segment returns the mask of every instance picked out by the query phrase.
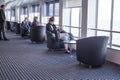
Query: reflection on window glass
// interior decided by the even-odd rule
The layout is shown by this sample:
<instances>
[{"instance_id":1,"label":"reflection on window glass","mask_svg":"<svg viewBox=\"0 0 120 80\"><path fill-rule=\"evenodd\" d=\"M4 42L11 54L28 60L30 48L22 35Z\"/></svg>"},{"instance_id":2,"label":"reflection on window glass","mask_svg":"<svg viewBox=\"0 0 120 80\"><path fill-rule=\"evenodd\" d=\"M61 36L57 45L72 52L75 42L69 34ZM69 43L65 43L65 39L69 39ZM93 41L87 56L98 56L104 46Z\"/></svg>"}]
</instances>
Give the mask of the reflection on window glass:
<instances>
[{"instance_id":1,"label":"reflection on window glass","mask_svg":"<svg viewBox=\"0 0 120 80\"><path fill-rule=\"evenodd\" d=\"M55 3L55 16L58 16L59 14L59 3Z\"/></svg>"},{"instance_id":2,"label":"reflection on window glass","mask_svg":"<svg viewBox=\"0 0 120 80\"><path fill-rule=\"evenodd\" d=\"M87 37L94 36L95 36L95 30L87 30Z\"/></svg>"},{"instance_id":3,"label":"reflection on window glass","mask_svg":"<svg viewBox=\"0 0 120 80\"><path fill-rule=\"evenodd\" d=\"M120 47L120 33L113 33L112 36L113 36L112 39L112 44L119 45Z\"/></svg>"},{"instance_id":4,"label":"reflection on window glass","mask_svg":"<svg viewBox=\"0 0 120 80\"><path fill-rule=\"evenodd\" d=\"M70 28L68 27L63 27L63 30L67 31L65 32L70 32Z\"/></svg>"},{"instance_id":5,"label":"reflection on window glass","mask_svg":"<svg viewBox=\"0 0 120 80\"><path fill-rule=\"evenodd\" d=\"M110 23L111 9L111 0L99 0L99 2L98 6L99 4L98 9L98 29L109 30L110 30Z\"/></svg>"},{"instance_id":6,"label":"reflection on window glass","mask_svg":"<svg viewBox=\"0 0 120 80\"><path fill-rule=\"evenodd\" d=\"M120 0L114 0L114 8L113 21L113 30L116 31L120 31L120 10L118 9L120 6L119 2L120 4Z\"/></svg>"},{"instance_id":7,"label":"reflection on window glass","mask_svg":"<svg viewBox=\"0 0 120 80\"><path fill-rule=\"evenodd\" d=\"M71 26L79 27L79 8L72 8L71 17Z\"/></svg>"},{"instance_id":8,"label":"reflection on window glass","mask_svg":"<svg viewBox=\"0 0 120 80\"><path fill-rule=\"evenodd\" d=\"M87 23L88 21L87 25L88 23L88 28L95 28L95 22L96 18L95 20L96 16L96 0L88 0L88 19Z\"/></svg>"},{"instance_id":9,"label":"reflection on window glass","mask_svg":"<svg viewBox=\"0 0 120 80\"><path fill-rule=\"evenodd\" d=\"M63 25L70 26L70 9L66 8L68 9L63 9L63 19L62 22L63 20Z\"/></svg>"},{"instance_id":10,"label":"reflection on window glass","mask_svg":"<svg viewBox=\"0 0 120 80\"><path fill-rule=\"evenodd\" d=\"M71 33L74 35L72 36L79 37L79 28L71 28Z\"/></svg>"},{"instance_id":11,"label":"reflection on window glass","mask_svg":"<svg viewBox=\"0 0 120 80\"><path fill-rule=\"evenodd\" d=\"M53 16L53 4L51 4L53 3L49 4L49 16Z\"/></svg>"}]
</instances>

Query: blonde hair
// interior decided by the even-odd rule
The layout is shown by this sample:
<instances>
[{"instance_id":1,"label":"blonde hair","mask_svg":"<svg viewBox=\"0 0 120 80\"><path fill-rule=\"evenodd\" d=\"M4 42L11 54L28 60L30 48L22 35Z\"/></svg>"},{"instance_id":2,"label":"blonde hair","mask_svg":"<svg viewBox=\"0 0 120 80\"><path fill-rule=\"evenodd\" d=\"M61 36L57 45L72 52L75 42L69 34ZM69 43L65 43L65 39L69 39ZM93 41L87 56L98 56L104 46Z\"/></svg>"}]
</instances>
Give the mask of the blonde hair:
<instances>
[{"instance_id":1,"label":"blonde hair","mask_svg":"<svg viewBox=\"0 0 120 80\"><path fill-rule=\"evenodd\" d=\"M25 17L25 20L28 20L28 17Z\"/></svg>"}]
</instances>

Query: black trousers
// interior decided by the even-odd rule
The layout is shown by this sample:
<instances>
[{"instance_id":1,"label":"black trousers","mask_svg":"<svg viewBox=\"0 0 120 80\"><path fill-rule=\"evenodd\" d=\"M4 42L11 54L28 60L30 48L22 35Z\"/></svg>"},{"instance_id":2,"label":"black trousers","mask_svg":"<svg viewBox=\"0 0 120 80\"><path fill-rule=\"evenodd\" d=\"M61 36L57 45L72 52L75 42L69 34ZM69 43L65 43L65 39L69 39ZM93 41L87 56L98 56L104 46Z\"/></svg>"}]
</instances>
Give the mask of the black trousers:
<instances>
[{"instance_id":1,"label":"black trousers","mask_svg":"<svg viewBox=\"0 0 120 80\"><path fill-rule=\"evenodd\" d=\"M1 40L3 35L3 39L6 39L4 28L4 23L0 23L0 38Z\"/></svg>"}]
</instances>

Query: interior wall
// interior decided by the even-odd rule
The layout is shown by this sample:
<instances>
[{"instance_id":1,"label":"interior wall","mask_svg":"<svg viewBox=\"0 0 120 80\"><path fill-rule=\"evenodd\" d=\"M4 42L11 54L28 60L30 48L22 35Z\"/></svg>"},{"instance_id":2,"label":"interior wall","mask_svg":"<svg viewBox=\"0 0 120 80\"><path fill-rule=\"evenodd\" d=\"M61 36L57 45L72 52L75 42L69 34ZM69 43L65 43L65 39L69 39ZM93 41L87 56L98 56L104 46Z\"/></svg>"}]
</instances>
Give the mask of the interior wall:
<instances>
[{"instance_id":1,"label":"interior wall","mask_svg":"<svg viewBox=\"0 0 120 80\"><path fill-rule=\"evenodd\" d=\"M111 49L108 49L107 58L105 58L109 61L120 65L120 51L115 50Z\"/></svg>"}]
</instances>

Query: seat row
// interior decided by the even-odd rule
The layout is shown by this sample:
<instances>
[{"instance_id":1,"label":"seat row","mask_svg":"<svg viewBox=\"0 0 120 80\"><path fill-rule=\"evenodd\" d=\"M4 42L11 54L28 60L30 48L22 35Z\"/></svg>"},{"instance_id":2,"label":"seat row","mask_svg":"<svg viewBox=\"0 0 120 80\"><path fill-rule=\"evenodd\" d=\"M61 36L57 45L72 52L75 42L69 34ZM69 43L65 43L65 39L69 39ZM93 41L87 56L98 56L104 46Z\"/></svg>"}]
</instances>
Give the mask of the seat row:
<instances>
[{"instance_id":1,"label":"seat row","mask_svg":"<svg viewBox=\"0 0 120 80\"><path fill-rule=\"evenodd\" d=\"M107 48L108 38L107 36L92 36L94 37L89 37L76 40L76 57L79 62L82 63L92 66L103 66L101 65L105 64L107 52ZM56 41L54 36L53 36L51 32L47 31L45 32L46 29L45 28L47 27L43 26L39 26L37 27L32 27L30 31L30 35L31 41L34 41L41 42L45 41L45 35L47 38L47 47L50 49L56 49L63 48L64 46L64 42L61 40ZM17 35L18 34L21 32L20 23L14 23L14 28L12 25L12 27L10 27L10 23L8 21L7 23L7 27L8 25L7 29L10 29L11 28L11 31L15 31ZM11 24L13 25L13 23Z\"/></svg>"}]
</instances>

